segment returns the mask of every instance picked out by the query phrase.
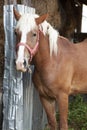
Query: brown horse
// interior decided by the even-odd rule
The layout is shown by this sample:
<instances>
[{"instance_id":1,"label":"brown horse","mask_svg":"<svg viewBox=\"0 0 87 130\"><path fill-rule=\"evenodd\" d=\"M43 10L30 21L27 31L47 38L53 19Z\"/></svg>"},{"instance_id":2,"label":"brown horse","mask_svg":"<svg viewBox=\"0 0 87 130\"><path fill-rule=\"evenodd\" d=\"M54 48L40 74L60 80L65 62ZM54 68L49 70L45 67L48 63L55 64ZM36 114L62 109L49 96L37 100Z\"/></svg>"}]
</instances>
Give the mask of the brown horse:
<instances>
[{"instance_id":1,"label":"brown horse","mask_svg":"<svg viewBox=\"0 0 87 130\"><path fill-rule=\"evenodd\" d=\"M46 112L50 129L51 130L57 130L57 124L55 116L55 101L57 101L59 109L60 117L60 124L59 129L62 130L68 130L67 115L68 117L68 98L70 94L82 93L86 93L87 91L87 39L82 42L78 44L73 44L67 39L63 37L59 36L58 32L46 21L47 15L47 14L43 15L39 17L38 15L34 14L26 14L20 15L14 8L14 13L15 17L18 22L15 30L17 37L17 43L18 41L17 48L17 53L16 66L17 70L19 70L23 72L27 71L28 68L30 63L34 64L35 66L34 72L33 75L33 81L39 93L40 99L44 108Z\"/></svg>"}]
</instances>

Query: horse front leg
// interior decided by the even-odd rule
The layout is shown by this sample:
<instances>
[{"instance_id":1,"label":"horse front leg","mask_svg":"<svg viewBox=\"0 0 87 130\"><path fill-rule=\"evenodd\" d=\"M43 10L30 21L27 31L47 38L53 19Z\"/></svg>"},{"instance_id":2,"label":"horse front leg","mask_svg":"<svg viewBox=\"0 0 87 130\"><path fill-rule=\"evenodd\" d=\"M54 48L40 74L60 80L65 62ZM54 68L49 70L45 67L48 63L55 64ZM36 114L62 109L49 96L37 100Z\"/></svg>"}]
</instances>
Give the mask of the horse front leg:
<instances>
[{"instance_id":1,"label":"horse front leg","mask_svg":"<svg viewBox=\"0 0 87 130\"><path fill-rule=\"evenodd\" d=\"M50 100L50 101L45 98L41 96L40 97L41 101L47 115L47 117L49 125L50 130L57 130L57 124L55 114L55 102Z\"/></svg>"},{"instance_id":2,"label":"horse front leg","mask_svg":"<svg viewBox=\"0 0 87 130\"><path fill-rule=\"evenodd\" d=\"M60 93L58 96L58 104L59 108L60 120L60 130L68 130L68 123L67 119L68 115L68 95L65 93Z\"/></svg>"}]
</instances>

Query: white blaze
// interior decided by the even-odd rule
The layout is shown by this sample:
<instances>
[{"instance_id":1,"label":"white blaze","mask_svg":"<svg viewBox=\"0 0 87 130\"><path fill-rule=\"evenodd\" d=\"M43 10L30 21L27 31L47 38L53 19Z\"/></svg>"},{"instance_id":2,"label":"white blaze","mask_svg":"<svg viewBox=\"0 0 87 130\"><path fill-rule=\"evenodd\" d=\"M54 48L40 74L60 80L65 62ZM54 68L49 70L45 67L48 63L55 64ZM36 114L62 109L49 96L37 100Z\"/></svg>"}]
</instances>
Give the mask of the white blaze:
<instances>
[{"instance_id":1,"label":"white blaze","mask_svg":"<svg viewBox=\"0 0 87 130\"><path fill-rule=\"evenodd\" d=\"M24 61L24 49L25 47L20 45L18 49L18 51L16 63L21 62L23 63ZM20 43L26 44L26 35L27 37L26 33L22 33Z\"/></svg>"}]
</instances>

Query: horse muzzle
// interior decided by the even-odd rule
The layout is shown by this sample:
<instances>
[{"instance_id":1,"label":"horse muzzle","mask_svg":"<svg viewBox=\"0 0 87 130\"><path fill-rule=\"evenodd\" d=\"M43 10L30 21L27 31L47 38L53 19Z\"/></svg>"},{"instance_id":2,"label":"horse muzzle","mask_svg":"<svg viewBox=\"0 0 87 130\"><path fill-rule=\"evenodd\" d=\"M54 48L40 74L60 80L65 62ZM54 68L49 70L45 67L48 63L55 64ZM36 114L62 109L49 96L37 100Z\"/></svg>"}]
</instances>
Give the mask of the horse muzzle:
<instances>
[{"instance_id":1,"label":"horse muzzle","mask_svg":"<svg viewBox=\"0 0 87 130\"><path fill-rule=\"evenodd\" d=\"M18 71L25 72L27 71L26 61L24 59L24 62L16 61L16 68Z\"/></svg>"}]
</instances>

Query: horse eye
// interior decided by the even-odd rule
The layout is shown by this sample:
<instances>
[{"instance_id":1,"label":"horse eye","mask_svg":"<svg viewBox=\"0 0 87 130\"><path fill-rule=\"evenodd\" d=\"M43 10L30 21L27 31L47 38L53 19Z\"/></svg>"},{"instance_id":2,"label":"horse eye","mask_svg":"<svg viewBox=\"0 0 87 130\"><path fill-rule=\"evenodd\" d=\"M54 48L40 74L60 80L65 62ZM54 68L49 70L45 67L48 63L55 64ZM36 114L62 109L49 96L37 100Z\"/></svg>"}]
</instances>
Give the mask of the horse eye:
<instances>
[{"instance_id":1,"label":"horse eye","mask_svg":"<svg viewBox=\"0 0 87 130\"><path fill-rule=\"evenodd\" d=\"M36 33L34 33L33 35L35 38L36 34Z\"/></svg>"}]
</instances>

